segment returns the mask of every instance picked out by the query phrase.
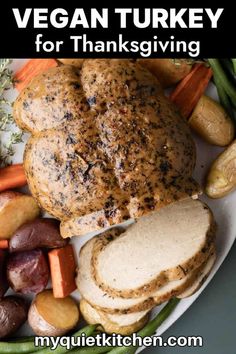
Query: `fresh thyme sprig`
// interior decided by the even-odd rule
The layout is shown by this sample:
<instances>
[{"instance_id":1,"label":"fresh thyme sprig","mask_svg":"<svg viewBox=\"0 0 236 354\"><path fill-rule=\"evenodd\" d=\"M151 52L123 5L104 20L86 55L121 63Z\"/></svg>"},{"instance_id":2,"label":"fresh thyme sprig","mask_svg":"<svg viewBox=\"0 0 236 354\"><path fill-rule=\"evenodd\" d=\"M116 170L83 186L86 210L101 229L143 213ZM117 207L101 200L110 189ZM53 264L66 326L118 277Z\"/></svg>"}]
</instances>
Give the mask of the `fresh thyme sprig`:
<instances>
[{"instance_id":1,"label":"fresh thyme sprig","mask_svg":"<svg viewBox=\"0 0 236 354\"><path fill-rule=\"evenodd\" d=\"M2 132L0 139L3 132L10 132L15 125L12 114L12 103L5 98L4 95L6 91L13 87L13 79L12 72L9 68L9 64L12 62L11 59L0 59L0 133ZM19 144L17 143L23 142L22 138L24 132L20 131L10 133L10 137L8 142L4 145L0 140L0 166L5 166L11 164L11 157L13 157L15 153L15 149L14 145Z\"/></svg>"}]
</instances>

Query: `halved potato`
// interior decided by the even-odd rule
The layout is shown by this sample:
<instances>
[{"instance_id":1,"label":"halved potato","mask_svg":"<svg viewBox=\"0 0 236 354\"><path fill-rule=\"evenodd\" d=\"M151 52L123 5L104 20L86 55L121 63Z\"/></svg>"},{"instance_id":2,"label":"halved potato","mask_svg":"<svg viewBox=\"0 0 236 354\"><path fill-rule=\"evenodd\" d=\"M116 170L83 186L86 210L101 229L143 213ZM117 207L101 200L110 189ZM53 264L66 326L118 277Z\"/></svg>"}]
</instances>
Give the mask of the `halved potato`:
<instances>
[{"instance_id":1,"label":"halved potato","mask_svg":"<svg viewBox=\"0 0 236 354\"><path fill-rule=\"evenodd\" d=\"M12 191L8 191L0 193L0 239L9 239L21 225L38 217L40 213L39 207L33 197L28 195Z\"/></svg>"},{"instance_id":2,"label":"halved potato","mask_svg":"<svg viewBox=\"0 0 236 354\"><path fill-rule=\"evenodd\" d=\"M62 335L66 333L75 327L78 322L79 318L79 310L77 305L75 301L69 296L65 298L57 299L59 298L54 298L52 290L45 290L36 296L30 308L28 318L29 324L35 333L36 335L45 336L57 336Z\"/></svg>"}]
</instances>

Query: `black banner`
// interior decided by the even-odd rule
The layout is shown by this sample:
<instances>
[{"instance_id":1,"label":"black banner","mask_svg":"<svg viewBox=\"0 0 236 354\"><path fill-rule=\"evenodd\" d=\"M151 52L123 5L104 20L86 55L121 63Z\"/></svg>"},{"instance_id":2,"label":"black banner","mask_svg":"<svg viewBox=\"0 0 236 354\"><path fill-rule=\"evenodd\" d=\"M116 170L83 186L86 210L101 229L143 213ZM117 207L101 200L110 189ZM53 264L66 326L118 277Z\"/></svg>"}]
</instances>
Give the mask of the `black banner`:
<instances>
[{"instance_id":1,"label":"black banner","mask_svg":"<svg viewBox=\"0 0 236 354\"><path fill-rule=\"evenodd\" d=\"M73 2L73 7L65 2L57 1L57 5L53 6L44 1L18 2L11 1L8 5L1 9L0 19L1 39L1 57L12 57L16 58L33 57L129 57L186 57L195 58L216 57L220 58L227 57L236 57L236 46L234 39L236 28L233 7L224 4L211 6L207 1L200 1L190 2L180 2L156 2L157 7L153 7L153 2L145 1L145 7L140 7L129 5L127 1L125 6L120 2L113 8L99 1L99 6L85 6L83 2Z\"/></svg>"}]
</instances>

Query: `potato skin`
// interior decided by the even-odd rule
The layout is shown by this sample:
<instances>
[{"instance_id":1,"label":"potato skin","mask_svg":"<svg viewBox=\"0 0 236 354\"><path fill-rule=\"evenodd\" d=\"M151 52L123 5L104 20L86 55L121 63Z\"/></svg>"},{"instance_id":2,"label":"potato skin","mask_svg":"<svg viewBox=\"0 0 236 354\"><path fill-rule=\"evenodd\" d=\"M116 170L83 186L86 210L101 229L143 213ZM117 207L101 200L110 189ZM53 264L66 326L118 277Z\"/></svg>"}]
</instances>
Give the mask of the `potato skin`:
<instances>
[{"instance_id":1,"label":"potato skin","mask_svg":"<svg viewBox=\"0 0 236 354\"><path fill-rule=\"evenodd\" d=\"M49 278L49 269L46 258L43 253L40 249L15 253L10 255L7 262L7 277L10 285L12 289L16 292L24 294L38 293L45 289L47 285Z\"/></svg>"},{"instance_id":2,"label":"potato skin","mask_svg":"<svg viewBox=\"0 0 236 354\"><path fill-rule=\"evenodd\" d=\"M0 239L10 239L14 232L23 224L34 219L39 216L40 210L36 202L32 196L17 192L13 191L8 191L0 193Z\"/></svg>"},{"instance_id":3,"label":"potato skin","mask_svg":"<svg viewBox=\"0 0 236 354\"><path fill-rule=\"evenodd\" d=\"M205 190L207 195L211 198L220 198L225 196L236 188L236 139L234 142L221 153L213 163L208 174L207 179L206 186Z\"/></svg>"},{"instance_id":4,"label":"potato skin","mask_svg":"<svg viewBox=\"0 0 236 354\"><path fill-rule=\"evenodd\" d=\"M32 250L38 248L57 248L64 247L68 242L60 236L59 226L60 224L58 220L51 218L38 218L33 221L26 223L19 228L10 240L9 245L9 251L12 253L21 251L25 251Z\"/></svg>"},{"instance_id":5,"label":"potato skin","mask_svg":"<svg viewBox=\"0 0 236 354\"><path fill-rule=\"evenodd\" d=\"M177 59L176 62L172 59L139 59L138 62L143 66L149 70L152 74L156 76L160 83L163 88L167 88L172 86L176 84L188 74L191 70L192 66L190 61L185 59Z\"/></svg>"},{"instance_id":6,"label":"potato skin","mask_svg":"<svg viewBox=\"0 0 236 354\"><path fill-rule=\"evenodd\" d=\"M27 317L28 307L25 301L21 298L14 296L9 296L0 300L0 338L3 338L12 334L27 320Z\"/></svg>"},{"instance_id":7,"label":"potato skin","mask_svg":"<svg viewBox=\"0 0 236 354\"><path fill-rule=\"evenodd\" d=\"M6 269L5 265L6 259L6 252L0 249L0 298L4 295L8 288L8 284L6 276Z\"/></svg>"},{"instance_id":8,"label":"potato skin","mask_svg":"<svg viewBox=\"0 0 236 354\"><path fill-rule=\"evenodd\" d=\"M35 303L33 303L30 307L28 317L28 321L30 326L33 330L36 335L41 336L59 336L64 335L66 331L65 330L61 330L54 327L45 321L42 316L38 313L37 308Z\"/></svg>"},{"instance_id":9,"label":"potato skin","mask_svg":"<svg viewBox=\"0 0 236 354\"><path fill-rule=\"evenodd\" d=\"M51 289L47 289L36 296L30 307L28 317L28 321L35 334L42 336L59 336L64 334L68 332L76 326L79 320L79 310L77 305L74 299L69 296L62 299L55 298Z\"/></svg>"},{"instance_id":10,"label":"potato skin","mask_svg":"<svg viewBox=\"0 0 236 354\"><path fill-rule=\"evenodd\" d=\"M191 128L197 132L204 140L211 144L219 146L225 146L231 143L234 137L235 131L234 125L231 119L221 105L210 97L203 95L198 102L188 122Z\"/></svg>"}]
</instances>

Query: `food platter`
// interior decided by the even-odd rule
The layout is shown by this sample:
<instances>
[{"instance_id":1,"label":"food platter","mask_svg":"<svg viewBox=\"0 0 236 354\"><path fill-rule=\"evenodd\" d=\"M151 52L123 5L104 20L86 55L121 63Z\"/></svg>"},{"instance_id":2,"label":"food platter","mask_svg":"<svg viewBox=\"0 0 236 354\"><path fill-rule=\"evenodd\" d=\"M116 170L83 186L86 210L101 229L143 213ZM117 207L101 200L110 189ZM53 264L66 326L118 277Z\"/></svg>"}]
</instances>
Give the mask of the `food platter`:
<instances>
[{"instance_id":1,"label":"food platter","mask_svg":"<svg viewBox=\"0 0 236 354\"><path fill-rule=\"evenodd\" d=\"M181 301L173 312L158 330L156 334L160 335L168 329L192 304L200 295L204 297L204 293L201 294L214 276L226 257L236 237L236 221L235 217L236 199L236 191L223 198L219 199L209 199L206 195L202 194L201 199L207 203L213 211L217 225L217 239L216 243L217 247L217 260L207 280L197 293L190 297ZM222 149L205 143L201 138L194 136L197 148L197 161L194 176L197 181L202 185L203 185L205 177L211 163L221 151ZM93 232L84 236L72 239L72 243L75 248L77 257L81 247L87 240L91 238L97 233ZM13 159L13 163L21 163L23 158L24 144L23 142L17 146L16 153ZM18 70L28 59L15 59L12 64L11 67L13 71ZM214 86L211 83L206 94L217 100L217 94ZM29 327L25 325L20 330L19 334L24 335L29 335L32 333ZM13 101L17 95L17 91L12 89L7 92L8 99ZM152 312L152 316L159 312L162 306L158 306ZM72 294L75 298L79 297L78 292L76 291ZM27 140L27 133L24 137L24 142Z\"/></svg>"}]
</instances>

